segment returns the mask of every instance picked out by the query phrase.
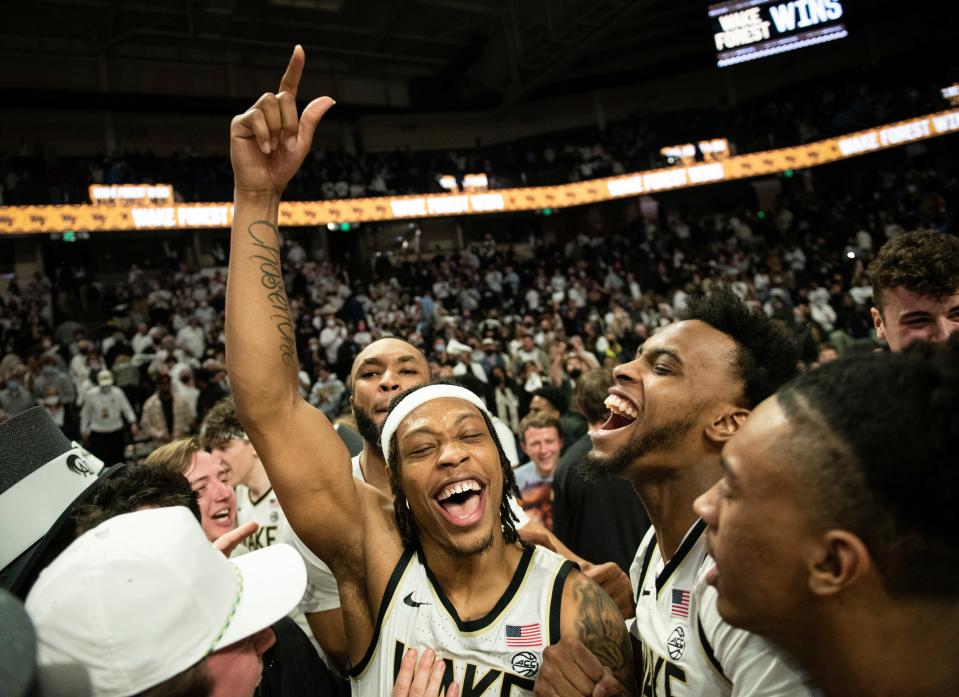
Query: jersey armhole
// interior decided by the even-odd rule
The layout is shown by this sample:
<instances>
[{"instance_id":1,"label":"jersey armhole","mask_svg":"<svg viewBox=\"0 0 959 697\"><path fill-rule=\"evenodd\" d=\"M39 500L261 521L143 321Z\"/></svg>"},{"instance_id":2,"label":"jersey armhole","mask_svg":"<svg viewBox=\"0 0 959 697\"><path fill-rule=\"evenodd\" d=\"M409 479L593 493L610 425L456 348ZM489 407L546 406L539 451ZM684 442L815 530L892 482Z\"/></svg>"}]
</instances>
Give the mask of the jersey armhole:
<instances>
[{"instance_id":1,"label":"jersey armhole","mask_svg":"<svg viewBox=\"0 0 959 697\"><path fill-rule=\"evenodd\" d=\"M347 676L356 680L362 674L374 655L378 642L381 629L394 596L401 579L415 552L413 549L406 549L394 569L388 581L380 606L369 645L362 659L354 666L349 666L346 671Z\"/></svg>"},{"instance_id":2,"label":"jersey armhole","mask_svg":"<svg viewBox=\"0 0 959 697\"><path fill-rule=\"evenodd\" d=\"M550 645L556 644L560 639L560 623L563 592L567 578L571 571L579 568L576 564L568 560L562 563L557 573L552 586L549 610L548 629L548 639Z\"/></svg>"}]
</instances>

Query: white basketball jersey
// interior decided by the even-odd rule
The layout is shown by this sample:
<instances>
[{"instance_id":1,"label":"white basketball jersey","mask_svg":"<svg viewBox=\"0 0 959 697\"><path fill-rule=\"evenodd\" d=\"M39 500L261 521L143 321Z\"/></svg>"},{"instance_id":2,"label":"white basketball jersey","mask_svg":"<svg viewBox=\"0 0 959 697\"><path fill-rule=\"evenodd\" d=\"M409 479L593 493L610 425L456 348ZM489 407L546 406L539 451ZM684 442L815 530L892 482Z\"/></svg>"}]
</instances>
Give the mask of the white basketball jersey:
<instances>
[{"instance_id":1,"label":"white basketball jersey","mask_svg":"<svg viewBox=\"0 0 959 697\"><path fill-rule=\"evenodd\" d=\"M530 695L541 665L543 648L559 640L561 601L566 578L575 565L542 547L526 549L508 587L493 609L483 618L463 622L426 565L421 555L410 550L405 551L391 577L382 601L370 646L362 660L349 671L354 697L380 697L391 694L403 655L408 648L433 648L446 662L443 690L452 682L460 683L462 695L516 697Z\"/></svg>"},{"instance_id":2,"label":"white basketball jersey","mask_svg":"<svg viewBox=\"0 0 959 697\"><path fill-rule=\"evenodd\" d=\"M280 525L286 520L272 487L258 499L254 501L248 488L240 484L236 489L237 511L237 526L253 520L259 524L258 530L247 537L243 544L250 552L276 543Z\"/></svg>"},{"instance_id":3,"label":"white basketball jersey","mask_svg":"<svg viewBox=\"0 0 959 697\"><path fill-rule=\"evenodd\" d=\"M687 533L673 557L664 564L652 527L645 535L630 570L631 581L636 593L636 618L628 622L630 631L641 643L644 675L637 675L643 697L769 697L774 696L805 697L814 694L805 684L803 675L786 661L769 643L757 635L730 626L723 621L716 608L716 591L702 580L713 563L706 550L705 524L700 518Z\"/></svg>"}]
</instances>

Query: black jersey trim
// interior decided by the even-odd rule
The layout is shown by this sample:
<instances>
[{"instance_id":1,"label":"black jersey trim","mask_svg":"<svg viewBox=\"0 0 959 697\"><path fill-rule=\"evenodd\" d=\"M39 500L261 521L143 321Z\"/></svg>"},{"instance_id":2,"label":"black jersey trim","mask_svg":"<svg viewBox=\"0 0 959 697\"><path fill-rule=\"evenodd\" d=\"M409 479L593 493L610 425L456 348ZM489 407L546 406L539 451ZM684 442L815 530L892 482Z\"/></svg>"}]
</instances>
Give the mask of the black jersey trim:
<instances>
[{"instance_id":1,"label":"black jersey trim","mask_svg":"<svg viewBox=\"0 0 959 697\"><path fill-rule=\"evenodd\" d=\"M568 560L563 562L555 578L552 586L549 610L548 629L548 639L550 645L556 644L560 639L560 624L563 592L567 578L571 571L578 569L578 565Z\"/></svg>"},{"instance_id":2,"label":"black jersey trim","mask_svg":"<svg viewBox=\"0 0 959 697\"><path fill-rule=\"evenodd\" d=\"M273 491L271 486L258 498L254 501L252 497L252 491L247 487L248 500L253 507L257 506L263 500Z\"/></svg>"},{"instance_id":3,"label":"black jersey trim","mask_svg":"<svg viewBox=\"0 0 959 697\"><path fill-rule=\"evenodd\" d=\"M721 664L716 657L713 649L706 636L701 619L697 617L698 636L705 654L709 661L724 680L732 686L732 681L726 676Z\"/></svg>"},{"instance_id":4,"label":"black jersey trim","mask_svg":"<svg viewBox=\"0 0 959 697\"><path fill-rule=\"evenodd\" d=\"M506 590L491 610L484 616L475 620L463 621L459 616L455 607L443 590L440 584L431 571L421 553L419 553L419 560L426 572L427 577L437 596L456 625L460 632L475 632L490 626L493 622L508 605L521 585L527 573L533 553L533 546L524 546L523 555Z\"/></svg>"},{"instance_id":5,"label":"black jersey trim","mask_svg":"<svg viewBox=\"0 0 959 697\"><path fill-rule=\"evenodd\" d=\"M678 549L656 578L656 590L658 594L666 584L672 574L684 560L687 555L706 529L706 524L700 517L690 530ZM653 540L655 543L655 535Z\"/></svg>"},{"instance_id":6,"label":"black jersey trim","mask_svg":"<svg viewBox=\"0 0 959 697\"><path fill-rule=\"evenodd\" d=\"M646 575L654 552L655 552L657 545L655 534L654 534L645 552L638 579L635 599L638 604L645 582Z\"/></svg>"},{"instance_id":7,"label":"black jersey trim","mask_svg":"<svg viewBox=\"0 0 959 697\"><path fill-rule=\"evenodd\" d=\"M362 674L372 657L377 646L382 626L386 618L386 614L400 581L414 554L414 549L406 549L397 563L389 579L381 601L370 643L362 659L354 666L348 667L346 672L349 677L356 678Z\"/></svg>"}]
</instances>

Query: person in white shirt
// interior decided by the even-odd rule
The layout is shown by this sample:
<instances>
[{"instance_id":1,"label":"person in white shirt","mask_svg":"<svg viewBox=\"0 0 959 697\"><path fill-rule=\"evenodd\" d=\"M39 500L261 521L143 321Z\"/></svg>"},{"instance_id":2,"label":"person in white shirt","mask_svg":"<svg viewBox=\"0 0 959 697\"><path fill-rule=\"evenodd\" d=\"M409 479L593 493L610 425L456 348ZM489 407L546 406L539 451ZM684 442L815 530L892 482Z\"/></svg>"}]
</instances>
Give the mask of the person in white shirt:
<instances>
[{"instance_id":1,"label":"person in white shirt","mask_svg":"<svg viewBox=\"0 0 959 697\"><path fill-rule=\"evenodd\" d=\"M631 480L653 524L638 549L631 571L637 611L628 626L636 642L637 673L642 695L797 697L809 695L804 676L762 637L728 626L717 613L714 593L703 591L703 581L712 566L703 532L706 526L693 510L693 501L722 478L721 448L747 420L749 410L795 374L799 348L797 339L762 315L753 313L726 287L709 296L689 299L682 319L648 338L634 360L614 369L615 382L605 403L612 415L601 428L590 433L594 445L584 465L593 476L618 476ZM572 638L546 650L537 695L563 694L563 680L592 689L594 683L611 695L622 689L603 672L604 655L590 655Z\"/></svg>"},{"instance_id":2,"label":"person in white shirt","mask_svg":"<svg viewBox=\"0 0 959 697\"><path fill-rule=\"evenodd\" d=\"M97 375L97 387L87 390L81 411L81 434L84 442L88 443L90 450L108 464L114 464L124 461L125 440L124 435L128 424L132 436L136 435L138 431L135 414L124 392L114 385L113 375L109 370L103 369Z\"/></svg>"},{"instance_id":3,"label":"person in white shirt","mask_svg":"<svg viewBox=\"0 0 959 697\"><path fill-rule=\"evenodd\" d=\"M203 329L196 317L191 316L186 323L177 333L176 339L178 344L187 350L193 358L199 359L203 357L206 345L206 337Z\"/></svg>"}]
</instances>

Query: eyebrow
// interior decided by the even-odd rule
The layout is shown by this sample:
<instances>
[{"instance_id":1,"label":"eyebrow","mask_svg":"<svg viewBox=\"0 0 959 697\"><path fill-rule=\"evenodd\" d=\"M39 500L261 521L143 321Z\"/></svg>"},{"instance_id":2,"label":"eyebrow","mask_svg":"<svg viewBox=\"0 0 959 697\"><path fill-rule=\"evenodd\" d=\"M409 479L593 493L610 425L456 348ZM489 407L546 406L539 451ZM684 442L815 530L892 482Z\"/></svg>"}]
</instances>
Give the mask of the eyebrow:
<instances>
[{"instance_id":1,"label":"eyebrow","mask_svg":"<svg viewBox=\"0 0 959 697\"><path fill-rule=\"evenodd\" d=\"M899 321L907 321L911 319L923 319L928 318L931 314L930 312L922 310L914 310L905 312L899 316Z\"/></svg>"},{"instance_id":2,"label":"eyebrow","mask_svg":"<svg viewBox=\"0 0 959 697\"><path fill-rule=\"evenodd\" d=\"M406 432L403 436L404 440L414 435L418 435L422 433L431 435L435 435L439 432L426 424L425 424ZM471 417L481 418L479 414L471 411L463 411L455 418L454 425L458 425L463 421Z\"/></svg>"},{"instance_id":3,"label":"eyebrow","mask_svg":"<svg viewBox=\"0 0 959 697\"><path fill-rule=\"evenodd\" d=\"M637 350L636 359L642 357L646 357L648 361L652 362L661 357L665 356L670 358L682 367L683 362L679 355L675 350L665 347L654 348L644 351L642 346Z\"/></svg>"}]
</instances>

